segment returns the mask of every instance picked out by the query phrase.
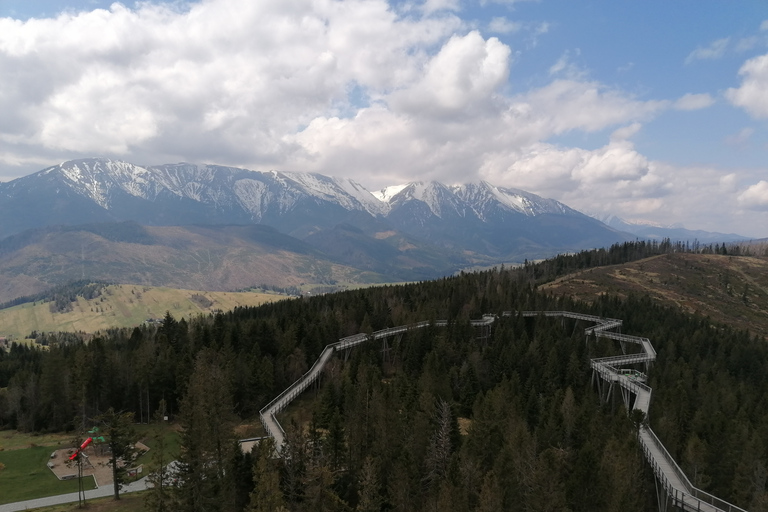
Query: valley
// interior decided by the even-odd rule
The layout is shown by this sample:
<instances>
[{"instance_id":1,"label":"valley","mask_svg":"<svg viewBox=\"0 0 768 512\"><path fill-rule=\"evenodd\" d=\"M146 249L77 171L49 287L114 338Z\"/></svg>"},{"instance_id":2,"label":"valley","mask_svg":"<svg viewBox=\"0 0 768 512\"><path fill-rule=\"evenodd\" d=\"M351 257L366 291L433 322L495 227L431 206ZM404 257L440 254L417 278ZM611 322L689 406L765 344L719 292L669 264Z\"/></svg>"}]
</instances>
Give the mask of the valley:
<instances>
[{"instance_id":1,"label":"valley","mask_svg":"<svg viewBox=\"0 0 768 512\"><path fill-rule=\"evenodd\" d=\"M173 454L197 486L183 484L169 496L148 492L146 500L159 499L184 507L187 499L236 499L246 505L252 493L273 496L297 511L318 509L317 495L330 497L340 510L362 504L367 492L354 484L375 470L378 499L394 508L429 510L439 501L445 510L484 510L479 504L492 500L500 510L519 506L614 511L613 503L622 503L622 510L644 512L655 507L653 472L646 472L633 425L622 412L621 400L600 389L601 403L588 374L596 358L615 356L619 349L601 338L585 343L584 318L623 318L622 334L651 335L657 356L646 377L655 397L646 412L654 432L698 488L748 509L768 496L742 482L765 458L753 442L768 420L761 406L768 347L759 337L766 329L765 257L675 252L679 245L636 242L563 256L510 269L497 268L415 283L374 287L248 306L240 293L226 298L207 291L152 290L139 285L110 285L89 301L78 299L70 313L115 320L134 304L143 312L152 303L175 306L182 316L168 315L140 330L104 329L96 344L66 338L43 352L25 348L0 354L0 422L7 428L38 432L71 428L74 414L95 415L108 403L132 412L142 424L156 410L167 410L182 427L181 450ZM261 409L304 374L316 376L319 384L302 394L301 414L284 423L285 459L274 459L267 443L242 464L235 452L218 459L215 446L230 446L238 425L254 424ZM375 340L330 356L325 346L337 340L364 340L369 332ZM560 320L503 313L524 310L576 312ZM328 361L323 369L307 373L319 356ZM469 322L485 313L496 314L494 322ZM230 494L215 490L236 484L230 477L243 484ZM194 470L196 460L208 460L210 465ZM398 330L390 327L412 324L420 329ZM712 306L704 314L697 304Z\"/></svg>"},{"instance_id":2,"label":"valley","mask_svg":"<svg viewBox=\"0 0 768 512\"><path fill-rule=\"evenodd\" d=\"M132 223L119 223L67 227L61 226L32 231L0 241L0 303L42 292L55 286L85 279L154 287L183 288L210 291L234 291L263 286L299 292L326 291L356 284L399 281L423 275L406 269L386 275L336 262L308 245L265 226L182 226L147 227Z\"/></svg>"}]
</instances>

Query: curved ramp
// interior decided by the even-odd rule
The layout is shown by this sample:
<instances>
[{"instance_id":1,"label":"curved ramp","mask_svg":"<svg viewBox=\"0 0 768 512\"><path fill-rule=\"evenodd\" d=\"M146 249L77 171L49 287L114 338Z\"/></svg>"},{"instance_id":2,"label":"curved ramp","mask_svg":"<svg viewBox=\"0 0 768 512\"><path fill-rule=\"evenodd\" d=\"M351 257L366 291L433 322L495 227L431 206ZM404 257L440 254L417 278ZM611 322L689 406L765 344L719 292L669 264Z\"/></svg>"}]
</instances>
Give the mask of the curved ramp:
<instances>
[{"instance_id":1,"label":"curved ramp","mask_svg":"<svg viewBox=\"0 0 768 512\"><path fill-rule=\"evenodd\" d=\"M651 396L651 388L637 378L637 373L626 371L625 367L630 365L645 364L647 368L656 358L656 352L648 338L627 335L610 331L621 327L623 321L562 311L549 311L547 312L521 312L522 317L542 316L563 317L592 322L597 324L585 329L585 334L611 339L626 344L639 345L640 352L609 357L592 359L590 363L595 376L611 386L615 383L621 387L629 411L636 409L641 411L647 417ZM687 512L747 512L740 508L694 487L685 474L649 426L645 423L639 427L638 435L644 454L655 474L659 491L659 510L666 511L671 505ZM630 403L630 396L634 396L634 402Z\"/></svg>"},{"instance_id":2,"label":"curved ramp","mask_svg":"<svg viewBox=\"0 0 768 512\"><path fill-rule=\"evenodd\" d=\"M628 411L638 409L647 417L652 391L644 382L644 374L623 367L644 364L647 369L656 358L656 352L649 339L611 331L622 326L621 320L564 311L527 311L518 313L506 311L503 316L518 314L524 317L539 316L569 318L594 323L584 331L587 336L603 337L620 342L623 349L628 344L639 346L639 352L617 356L592 359L593 380L608 386L606 395L610 395L615 383L621 389ZM656 476L659 493L659 509L664 512L672 505L686 512L742 512L746 511L694 487L653 431L646 425L641 425L637 435L645 455ZM382 340L433 325L437 327L447 326L448 320L439 320L433 322L425 321L414 324L383 329L370 334L362 333L342 338L326 346L320 356L308 371L260 410L260 419L266 431L274 440L277 453L281 453L285 440L285 432L275 416L308 387L318 379L326 363L336 351L350 349L369 340ZM485 315L481 319L470 321L474 327L490 327L498 317L494 315Z\"/></svg>"}]
</instances>

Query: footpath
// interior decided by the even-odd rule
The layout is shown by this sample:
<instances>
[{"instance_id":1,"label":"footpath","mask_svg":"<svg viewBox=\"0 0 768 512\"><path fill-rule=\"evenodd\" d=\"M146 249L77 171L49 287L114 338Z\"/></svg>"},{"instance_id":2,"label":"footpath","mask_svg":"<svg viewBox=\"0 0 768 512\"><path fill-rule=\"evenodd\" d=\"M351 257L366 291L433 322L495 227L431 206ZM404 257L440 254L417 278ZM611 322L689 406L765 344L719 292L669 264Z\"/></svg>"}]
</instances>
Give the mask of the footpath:
<instances>
[{"instance_id":1,"label":"footpath","mask_svg":"<svg viewBox=\"0 0 768 512\"><path fill-rule=\"evenodd\" d=\"M14 512L28 510L56 505L78 502L78 492L53 496L0 505L0 512ZM109 497L114 495L114 488L111 483L96 489L85 491L86 500L97 498ZM121 494L132 492L142 491L148 489L147 484L147 478L145 477L122 487Z\"/></svg>"}]
</instances>

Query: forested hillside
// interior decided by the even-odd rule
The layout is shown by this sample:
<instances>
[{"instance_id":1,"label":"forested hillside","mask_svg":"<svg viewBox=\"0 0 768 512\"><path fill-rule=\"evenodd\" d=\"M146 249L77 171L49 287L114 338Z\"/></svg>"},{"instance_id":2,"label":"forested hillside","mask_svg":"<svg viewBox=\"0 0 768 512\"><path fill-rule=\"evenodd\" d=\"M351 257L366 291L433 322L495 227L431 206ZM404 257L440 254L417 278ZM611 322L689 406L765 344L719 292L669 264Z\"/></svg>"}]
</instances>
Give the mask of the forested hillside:
<instances>
[{"instance_id":1,"label":"forested hillside","mask_svg":"<svg viewBox=\"0 0 768 512\"><path fill-rule=\"evenodd\" d=\"M627 297L631 294L638 296L648 295L659 303L676 307L684 311L710 317L717 322L728 324L738 329L744 329L768 339L768 259L764 256L738 256L718 254L680 253L662 254L624 264L585 269L565 275L539 287L543 292L565 295L589 302L606 293Z\"/></svg>"},{"instance_id":2,"label":"forested hillside","mask_svg":"<svg viewBox=\"0 0 768 512\"><path fill-rule=\"evenodd\" d=\"M70 343L45 351L16 346L0 356L0 423L27 431L72 429L75 416L93 417L111 407L133 412L137 421L146 421L163 403L184 428L181 460L181 490L149 498L153 509L194 510L392 510L510 510L635 511L656 510L653 481L620 400L602 406L590 383L589 358L619 352L607 341L584 340L583 323L540 318L500 317L487 340L468 320L504 311L562 309L624 319L624 332L649 337L659 353L648 382L654 390L649 422L697 486L753 511L766 510L765 474L768 467L768 345L749 335L638 297L602 297L590 305L537 292L530 277L584 262L584 255L541 266L467 274L431 282L375 288L281 302L188 320L166 316L161 326L115 330L86 344ZM265 443L252 457L238 454L233 427L241 419L254 419L259 409L309 368L325 345L350 334L434 319L449 319L448 328L434 327L407 334L387 352L372 342L331 363L313 397L311 421L301 424L286 422L289 456L275 459ZM623 258L620 248L588 257ZM647 250L632 246L626 258Z\"/></svg>"}]
</instances>

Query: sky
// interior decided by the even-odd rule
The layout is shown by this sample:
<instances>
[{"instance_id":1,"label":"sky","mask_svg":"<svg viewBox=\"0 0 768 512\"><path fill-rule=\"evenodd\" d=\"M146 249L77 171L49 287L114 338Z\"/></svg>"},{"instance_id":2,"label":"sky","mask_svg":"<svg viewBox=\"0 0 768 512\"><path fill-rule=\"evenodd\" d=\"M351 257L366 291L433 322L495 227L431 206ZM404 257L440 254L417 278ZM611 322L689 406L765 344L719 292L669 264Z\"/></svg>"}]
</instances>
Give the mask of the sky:
<instances>
[{"instance_id":1,"label":"sky","mask_svg":"<svg viewBox=\"0 0 768 512\"><path fill-rule=\"evenodd\" d=\"M154 0L116 3L98 0L0 0L0 181L9 181L70 159L100 156L146 165L181 162L221 164L250 169L313 172L353 179L371 190L413 181L439 181L448 185L481 181L532 192L596 216L614 215L627 220L768 238L768 1L652 0L621 2L614 0Z\"/></svg>"}]
</instances>

